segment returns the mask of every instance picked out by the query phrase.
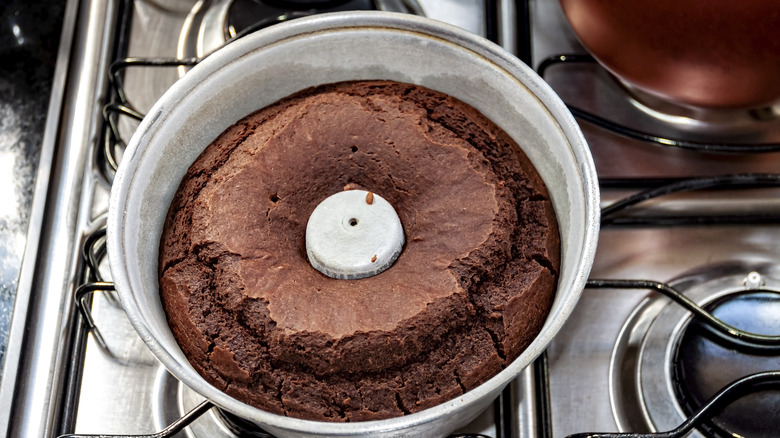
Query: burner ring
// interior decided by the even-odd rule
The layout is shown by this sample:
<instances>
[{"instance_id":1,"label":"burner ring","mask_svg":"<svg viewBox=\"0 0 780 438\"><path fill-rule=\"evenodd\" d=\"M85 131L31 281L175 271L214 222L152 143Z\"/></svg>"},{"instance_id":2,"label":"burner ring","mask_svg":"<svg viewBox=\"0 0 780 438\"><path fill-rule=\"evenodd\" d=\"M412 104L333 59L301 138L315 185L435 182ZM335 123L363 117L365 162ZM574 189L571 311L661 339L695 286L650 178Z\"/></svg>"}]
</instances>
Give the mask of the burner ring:
<instances>
[{"instance_id":1,"label":"burner ring","mask_svg":"<svg viewBox=\"0 0 780 438\"><path fill-rule=\"evenodd\" d=\"M202 58L221 47L232 38L285 21L319 13L358 9L373 9L395 12L402 12L419 15L424 15L422 8L416 0L267 0L263 1L253 0L199 0L191 9L180 32L177 47L177 59ZM178 69L180 78L186 73L190 67L183 66ZM244 9L238 12L232 11L235 5ZM249 19L259 13L256 20ZM241 24L230 23L236 20Z\"/></svg>"},{"instance_id":2,"label":"burner ring","mask_svg":"<svg viewBox=\"0 0 780 438\"><path fill-rule=\"evenodd\" d=\"M693 320L684 330L676 349L673 368L673 378L677 395L686 413L690 415L699 409L722 388L743 376L777 368L777 350L743 349L737 350L697 322ZM747 436L751 437L770 436L777 431L777 424L772 420L776 413L768 406L777 406L780 400L776 392L760 392L750 394L728 406L718 415L701 426L708 434L719 437ZM780 294L757 288L743 293L732 294L710 302L707 310L720 319L732 325L755 333L770 334L780 332L780 320L775 316L780 314Z\"/></svg>"},{"instance_id":3,"label":"burner ring","mask_svg":"<svg viewBox=\"0 0 780 438\"><path fill-rule=\"evenodd\" d=\"M673 360L680 340L692 317L688 311L662 296L648 296L634 311L624 324L614 347L610 364L610 398L614 417L619 429L624 432L654 432L660 430L672 430L681 424L688 416L678 400L673 379ZM669 284L702 306L707 306L722 298L735 293L762 291L780 293L780 277L773 265L746 266L742 263L712 267L681 277ZM755 276L745 278L751 272L760 272L764 281L763 285L755 285ZM689 437L702 438L702 434L694 430Z\"/></svg>"},{"instance_id":4,"label":"burner ring","mask_svg":"<svg viewBox=\"0 0 780 438\"><path fill-rule=\"evenodd\" d=\"M777 120L780 115L780 105L746 109L729 109L701 108L677 104L658 98L638 89L616 77L612 76L616 86L625 92L625 96L629 103L638 110L650 117L674 126L683 131L695 133L709 134L714 136L740 134L746 135L753 134L758 124Z\"/></svg>"}]
</instances>

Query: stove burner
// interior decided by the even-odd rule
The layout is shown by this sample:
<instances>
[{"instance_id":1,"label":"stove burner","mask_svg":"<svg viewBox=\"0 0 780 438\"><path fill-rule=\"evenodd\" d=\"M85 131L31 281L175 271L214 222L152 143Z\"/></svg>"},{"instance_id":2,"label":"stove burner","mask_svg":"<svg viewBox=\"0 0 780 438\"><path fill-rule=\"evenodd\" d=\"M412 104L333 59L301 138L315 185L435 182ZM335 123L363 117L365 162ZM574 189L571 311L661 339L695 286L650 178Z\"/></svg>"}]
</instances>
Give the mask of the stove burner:
<instances>
[{"instance_id":1,"label":"stove burner","mask_svg":"<svg viewBox=\"0 0 780 438\"><path fill-rule=\"evenodd\" d=\"M375 10L376 6L374 0L261 0L234 0L228 9L226 21L224 27L226 33L225 37L229 39L285 21L319 13L354 10Z\"/></svg>"},{"instance_id":2,"label":"stove burner","mask_svg":"<svg viewBox=\"0 0 780 438\"><path fill-rule=\"evenodd\" d=\"M685 330L677 349L674 370L675 389L685 411L689 415L696 411L724 386L745 375L778 368L778 351L754 351L749 354L724 344L721 338L704 329L700 323L692 322ZM736 436L759 437L775 436L780 427L780 419L777 415L777 408L780 404L780 391L763 391L746 396L732 404L702 427L713 437L732 437ZM742 330L769 335L780 333L780 294L773 292L758 291L739 294L731 294L710 304L707 308L713 315Z\"/></svg>"},{"instance_id":3,"label":"stove burner","mask_svg":"<svg viewBox=\"0 0 780 438\"><path fill-rule=\"evenodd\" d=\"M688 310L664 297L652 293L637 307L622 328L614 348L610 368L610 398L616 422L622 432L652 432L658 430L674 430L705 402L732 381L758 371L776 370L780 353L776 347L755 345L746 349L745 345L724 341L721 334L715 334L698 322L694 323ZM732 263L704 267L672 281L669 285L738 329L771 336L780 334L780 273L775 265L751 265ZM770 415L771 405L776 410L780 397L779 391L769 392L763 390L737 401L715 416L705 434L695 431L689 436L695 438L724 436L716 428L736 432L746 431L746 437L774 437L778 428L776 412ZM757 415L762 415L770 424L755 424ZM744 414L743 419L732 419Z\"/></svg>"},{"instance_id":4,"label":"stove burner","mask_svg":"<svg viewBox=\"0 0 780 438\"><path fill-rule=\"evenodd\" d=\"M202 58L231 40L272 25L293 19L321 13L357 10L377 10L409 13L423 15L422 9L416 0L200 0L193 6L180 32L177 53L178 59ZM181 76L186 72L188 67L180 67L179 72Z\"/></svg>"},{"instance_id":5,"label":"stove burner","mask_svg":"<svg viewBox=\"0 0 780 438\"><path fill-rule=\"evenodd\" d=\"M675 105L631 88L603 69L592 56L585 54L558 54L547 57L539 64L538 73L550 83L556 91L560 93L576 118L617 135L661 146L708 152L720 152L741 154L774 152L780 149L777 139L780 134L780 104L766 108L749 110L705 109ZM587 93L580 93L584 89L591 90Z\"/></svg>"},{"instance_id":6,"label":"stove burner","mask_svg":"<svg viewBox=\"0 0 780 438\"><path fill-rule=\"evenodd\" d=\"M694 132L704 132L714 134L721 133L733 135L743 133L750 133L763 123L780 120L780 105L770 107L750 109L728 109L704 108L681 105L664 100L637 89L613 77L618 86L624 90L630 104L644 113L663 122L676 126L683 130Z\"/></svg>"}]
</instances>

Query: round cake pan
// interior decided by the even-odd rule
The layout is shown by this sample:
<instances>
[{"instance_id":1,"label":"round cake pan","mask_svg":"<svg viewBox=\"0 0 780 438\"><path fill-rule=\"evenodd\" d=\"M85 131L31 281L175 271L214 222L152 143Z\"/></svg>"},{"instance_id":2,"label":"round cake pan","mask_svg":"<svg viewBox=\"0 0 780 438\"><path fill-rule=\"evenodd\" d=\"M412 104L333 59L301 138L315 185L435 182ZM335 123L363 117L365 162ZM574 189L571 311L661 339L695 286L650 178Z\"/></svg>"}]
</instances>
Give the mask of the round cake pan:
<instances>
[{"instance_id":1,"label":"round cake pan","mask_svg":"<svg viewBox=\"0 0 780 438\"><path fill-rule=\"evenodd\" d=\"M599 196L595 170L589 150L575 120L557 96L529 67L493 43L453 26L415 16L377 12L348 12L303 18L262 30L228 45L209 56L178 81L154 105L130 141L112 187L109 210L107 242L112 275L130 321L157 358L177 378L214 403L280 437L311 437L315 436L426 437L443 436L471 421L495 399L503 388L545 349L575 307L593 261L598 234ZM202 151L224 130L248 114L300 90L325 83L372 79L388 79L421 85L455 97L475 107L513 137L533 163L548 187L560 227L562 256L557 294L547 320L532 344L504 370L480 386L452 400L414 414L385 420L349 423L327 423L290 418L265 412L236 400L207 383L191 366L168 328L158 291L158 257L161 232L168 208L183 175Z\"/></svg>"}]
</instances>

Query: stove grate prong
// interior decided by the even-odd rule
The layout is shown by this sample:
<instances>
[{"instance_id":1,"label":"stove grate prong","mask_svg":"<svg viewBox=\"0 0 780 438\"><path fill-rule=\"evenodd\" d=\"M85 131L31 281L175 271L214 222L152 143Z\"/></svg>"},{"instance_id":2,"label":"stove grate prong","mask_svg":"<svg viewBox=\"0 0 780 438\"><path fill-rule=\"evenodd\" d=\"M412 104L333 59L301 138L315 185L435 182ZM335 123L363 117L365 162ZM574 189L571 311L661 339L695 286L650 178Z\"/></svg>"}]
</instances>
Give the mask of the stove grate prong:
<instances>
[{"instance_id":1,"label":"stove grate prong","mask_svg":"<svg viewBox=\"0 0 780 438\"><path fill-rule=\"evenodd\" d=\"M648 200L676 193L707 189L746 188L763 188L780 187L780 174L748 173L744 174L732 174L702 177L688 178L666 184L659 187L648 189L619 200L601 209L602 225L609 225L615 222L616 214L628 208Z\"/></svg>"},{"instance_id":2,"label":"stove grate prong","mask_svg":"<svg viewBox=\"0 0 780 438\"><path fill-rule=\"evenodd\" d=\"M98 434L94 435L68 434L59 436L59 438L170 438L180 432L198 418L214 406L210 401L206 400L201 403L186 414L171 424L163 430L159 432L150 434L134 435L112 435Z\"/></svg>"},{"instance_id":3,"label":"stove grate prong","mask_svg":"<svg viewBox=\"0 0 780 438\"><path fill-rule=\"evenodd\" d=\"M743 350L773 350L780 349L780 335L765 335L748 332L734 327L715 317L679 291L665 283L649 280L625 280L617 279L611 280L591 279L586 282L586 288L601 289L643 289L650 290L660 293L669 298L693 314L697 321L702 324L710 331L715 334L735 348Z\"/></svg>"},{"instance_id":4,"label":"stove grate prong","mask_svg":"<svg viewBox=\"0 0 780 438\"><path fill-rule=\"evenodd\" d=\"M91 313L89 299L94 292L101 291L115 291L114 284L110 282L91 282L79 286L75 294L77 301L79 310L84 322L100 347L110 354L110 350L98 328Z\"/></svg>"},{"instance_id":5,"label":"stove grate prong","mask_svg":"<svg viewBox=\"0 0 780 438\"><path fill-rule=\"evenodd\" d=\"M102 114L106 127L104 134L104 146L100 152L106 166L101 167L101 174L109 184L113 181L113 176L118 168L121 154L126 149L126 144L120 133L118 122L118 116L126 116L138 121L142 120L145 115L134 107L129 101L124 90L122 74L126 68L133 67L191 67L200 62L201 58L188 58L184 59L170 58L124 58L114 62L110 65L108 76L113 94L111 101L103 107Z\"/></svg>"}]
</instances>

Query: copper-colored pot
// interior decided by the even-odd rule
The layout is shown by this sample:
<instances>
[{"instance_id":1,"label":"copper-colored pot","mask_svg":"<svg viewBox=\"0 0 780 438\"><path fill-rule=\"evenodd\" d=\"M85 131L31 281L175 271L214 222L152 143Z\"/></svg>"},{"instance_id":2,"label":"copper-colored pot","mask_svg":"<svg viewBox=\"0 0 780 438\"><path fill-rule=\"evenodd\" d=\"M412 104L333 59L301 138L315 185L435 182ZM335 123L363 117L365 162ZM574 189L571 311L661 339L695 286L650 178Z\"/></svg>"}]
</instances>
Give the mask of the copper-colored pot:
<instances>
[{"instance_id":1,"label":"copper-colored pot","mask_svg":"<svg viewBox=\"0 0 780 438\"><path fill-rule=\"evenodd\" d=\"M709 108L761 108L780 102L780 3L776 0L638 0L627 2L608 0L560 0L567 19L583 44L603 66L628 85L672 103Z\"/></svg>"}]
</instances>

